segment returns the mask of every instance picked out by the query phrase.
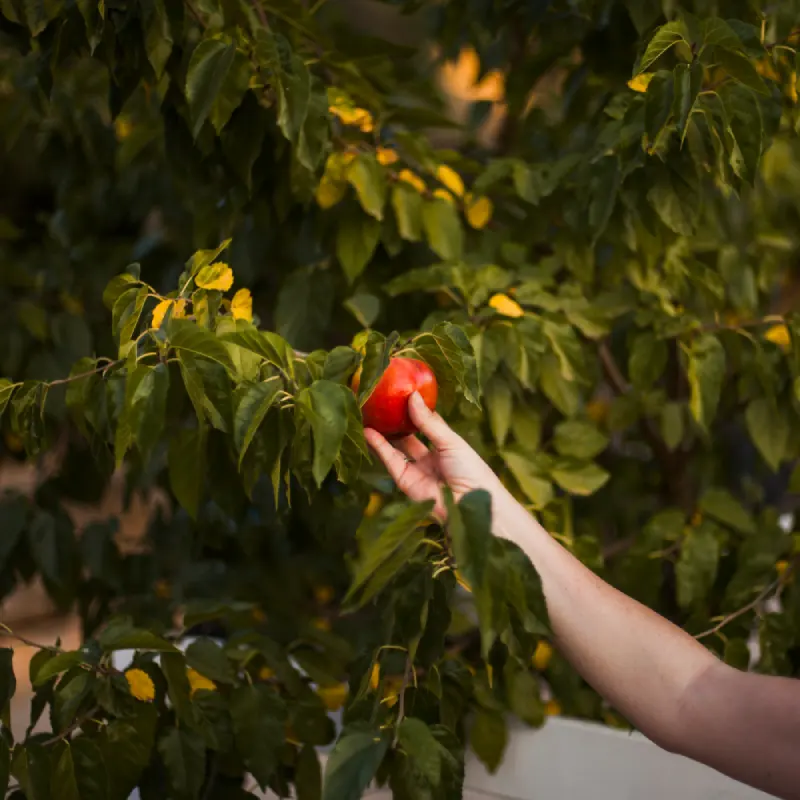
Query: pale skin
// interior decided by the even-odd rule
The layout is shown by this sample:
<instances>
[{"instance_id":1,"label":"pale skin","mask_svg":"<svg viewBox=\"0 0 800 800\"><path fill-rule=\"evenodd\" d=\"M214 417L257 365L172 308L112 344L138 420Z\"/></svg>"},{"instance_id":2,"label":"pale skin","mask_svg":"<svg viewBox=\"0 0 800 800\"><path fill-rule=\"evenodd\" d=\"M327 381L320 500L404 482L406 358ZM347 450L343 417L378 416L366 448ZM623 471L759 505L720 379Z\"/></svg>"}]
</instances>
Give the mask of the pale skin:
<instances>
[{"instance_id":1,"label":"pale skin","mask_svg":"<svg viewBox=\"0 0 800 800\"><path fill-rule=\"evenodd\" d=\"M408 400L411 419L432 445L430 449L415 435L391 444L376 430L366 429L365 436L402 492L415 501L435 500L435 514L445 521L442 487L448 485L457 499L474 489L486 489L492 497L493 533L520 546L541 576L557 647L583 677L637 728L662 748L705 764L737 780L786 800L800 800L800 681L743 672L726 665L691 636L661 616L602 581L564 548L517 502L478 454L436 413L430 411L417 393Z\"/></svg>"}]
</instances>

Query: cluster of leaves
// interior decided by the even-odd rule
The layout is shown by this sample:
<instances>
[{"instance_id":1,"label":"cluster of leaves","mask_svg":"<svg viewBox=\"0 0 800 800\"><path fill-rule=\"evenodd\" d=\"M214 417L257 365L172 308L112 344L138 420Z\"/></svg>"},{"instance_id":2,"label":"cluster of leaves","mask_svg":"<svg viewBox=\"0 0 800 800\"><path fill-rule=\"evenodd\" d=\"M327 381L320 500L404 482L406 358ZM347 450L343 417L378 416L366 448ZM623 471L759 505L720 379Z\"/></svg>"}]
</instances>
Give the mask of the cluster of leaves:
<instances>
[{"instance_id":1,"label":"cluster of leaves","mask_svg":"<svg viewBox=\"0 0 800 800\"><path fill-rule=\"evenodd\" d=\"M79 606L86 642L73 654L45 647L31 666L33 728L15 742L4 725L0 775L13 774L18 797L121 797L136 784L145 796L208 797L247 797L243 776L306 799L322 793L317 752L338 736L328 714L344 705L342 726L327 766L326 796L355 799L374 777L400 797L458 798L468 746L493 770L503 756L508 711L534 726L556 712L625 725L548 643L547 616L536 574L518 550L490 538L488 498L477 492L452 505L447 532L429 520L429 508L399 500L365 448L359 409L394 353L430 363L440 380L442 409L509 487L577 557L600 575L694 633L731 663L783 675L800 670L800 588L794 579L800 543L783 516L800 486L800 318L771 307L800 249L796 3L627 0L457 4L398 2L409 13L422 5L443 58L469 47L503 85L502 107L478 101L452 136L459 149L435 147L426 130L450 128L416 48L354 30L331 3L160 1L100 6L0 1L0 165L14 194L0 197L0 407L7 456L41 460L55 450L62 462L29 499L10 495L1 506L0 593L38 574L61 607ZM172 501L134 553L120 548L113 522L74 532L68 501L96 501L117 469L125 474L126 495L159 489ZM496 152L479 147L477 132L490 111L504 117ZM6 714L15 683L5 650L0 705ZM756 624L761 646L754 662L746 643ZM348 384L360 367L359 395Z\"/></svg>"}]
</instances>

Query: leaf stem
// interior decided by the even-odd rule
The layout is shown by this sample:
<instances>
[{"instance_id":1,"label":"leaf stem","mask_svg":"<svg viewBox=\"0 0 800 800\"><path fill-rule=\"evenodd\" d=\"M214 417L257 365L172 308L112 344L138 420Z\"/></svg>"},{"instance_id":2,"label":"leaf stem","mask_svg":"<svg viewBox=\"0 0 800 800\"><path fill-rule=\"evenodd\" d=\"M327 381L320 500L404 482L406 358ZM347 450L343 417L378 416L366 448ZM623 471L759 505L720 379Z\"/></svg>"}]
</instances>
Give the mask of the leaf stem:
<instances>
[{"instance_id":1,"label":"leaf stem","mask_svg":"<svg viewBox=\"0 0 800 800\"><path fill-rule=\"evenodd\" d=\"M69 737L71 733L78 729L81 725L90 720L99 709L99 706L96 705L87 712L79 717L61 733L43 742L44 745L49 745L54 744Z\"/></svg>"},{"instance_id":2,"label":"leaf stem","mask_svg":"<svg viewBox=\"0 0 800 800\"><path fill-rule=\"evenodd\" d=\"M409 684L409 680L413 667L410 655L406 659L403 680L399 694L399 698L398 715L395 724L395 729L393 743L392 747L396 747L399 739L399 729L405 715L405 692Z\"/></svg>"}]
</instances>

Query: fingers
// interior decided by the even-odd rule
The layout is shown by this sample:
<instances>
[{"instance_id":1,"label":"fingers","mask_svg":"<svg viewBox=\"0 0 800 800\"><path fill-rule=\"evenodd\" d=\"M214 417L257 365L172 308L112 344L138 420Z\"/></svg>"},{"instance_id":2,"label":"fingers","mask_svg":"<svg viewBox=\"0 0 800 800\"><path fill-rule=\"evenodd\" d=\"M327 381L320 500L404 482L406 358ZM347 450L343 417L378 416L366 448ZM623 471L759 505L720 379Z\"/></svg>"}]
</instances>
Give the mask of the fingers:
<instances>
[{"instance_id":1,"label":"fingers","mask_svg":"<svg viewBox=\"0 0 800 800\"><path fill-rule=\"evenodd\" d=\"M408 463L405 456L388 442L384 436L374 429L368 428L364 431L365 439L375 452L383 463L393 480L398 483L407 467Z\"/></svg>"},{"instance_id":2,"label":"fingers","mask_svg":"<svg viewBox=\"0 0 800 800\"><path fill-rule=\"evenodd\" d=\"M396 442L394 446L415 462L419 461L429 454L428 449L423 442L419 440L416 436L412 435Z\"/></svg>"},{"instance_id":3,"label":"fingers","mask_svg":"<svg viewBox=\"0 0 800 800\"><path fill-rule=\"evenodd\" d=\"M447 424L439 414L430 410L418 392L414 392L409 399L408 407L411 420L421 432L425 434L434 446L439 449L451 447L458 442L460 438Z\"/></svg>"}]
</instances>

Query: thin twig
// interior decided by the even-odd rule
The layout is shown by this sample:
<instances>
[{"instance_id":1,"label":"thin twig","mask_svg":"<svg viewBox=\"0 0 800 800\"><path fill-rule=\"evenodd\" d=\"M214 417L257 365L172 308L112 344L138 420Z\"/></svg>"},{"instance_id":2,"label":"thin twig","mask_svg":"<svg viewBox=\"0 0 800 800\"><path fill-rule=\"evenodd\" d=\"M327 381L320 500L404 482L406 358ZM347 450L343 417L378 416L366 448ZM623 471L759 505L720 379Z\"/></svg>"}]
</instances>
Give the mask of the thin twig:
<instances>
[{"instance_id":1,"label":"thin twig","mask_svg":"<svg viewBox=\"0 0 800 800\"><path fill-rule=\"evenodd\" d=\"M695 635L695 639L699 640L717 633L724 627L734 620L754 609L776 589L782 582L781 577L770 583L755 599L743 607L732 613L726 616L715 626L699 634Z\"/></svg>"},{"instance_id":2,"label":"thin twig","mask_svg":"<svg viewBox=\"0 0 800 800\"><path fill-rule=\"evenodd\" d=\"M260 0L254 0L253 4L260 21L262 25L266 30L270 31L270 25L264 8Z\"/></svg>"},{"instance_id":3,"label":"thin twig","mask_svg":"<svg viewBox=\"0 0 800 800\"><path fill-rule=\"evenodd\" d=\"M87 712L79 717L67 728L61 733L43 742L44 745L49 745L65 739L87 721L90 720L99 709L99 706L95 706Z\"/></svg>"},{"instance_id":4,"label":"thin twig","mask_svg":"<svg viewBox=\"0 0 800 800\"><path fill-rule=\"evenodd\" d=\"M402 684L400 689L399 696L398 716L395 725L395 730L393 743L393 747L396 747L398 742L400 725L405 715L405 692L408 686L413 667L410 656L407 656Z\"/></svg>"},{"instance_id":5,"label":"thin twig","mask_svg":"<svg viewBox=\"0 0 800 800\"><path fill-rule=\"evenodd\" d=\"M48 650L60 653L64 652L62 649L54 645L44 645L33 641L16 633L6 625L0 622L0 629L5 630L6 635L17 640L26 645L42 650Z\"/></svg>"},{"instance_id":6,"label":"thin twig","mask_svg":"<svg viewBox=\"0 0 800 800\"><path fill-rule=\"evenodd\" d=\"M606 342L602 341L598 348L598 353L604 368L609 379L619 394L627 394L629 390L629 386L625 378L617 364Z\"/></svg>"},{"instance_id":7,"label":"thin twig","mask_svg":"<svg viewBox=\"0 0 800 800\"><path fill-rule=\"evenodd\" d=\"M52 388L54 386L66 384L86 378L98 373L104 372L124 363L124 359L121 359L99 366L92 370L65 378L59 379L44 383L48 388Z\"/></svg>"}]
</instances>

